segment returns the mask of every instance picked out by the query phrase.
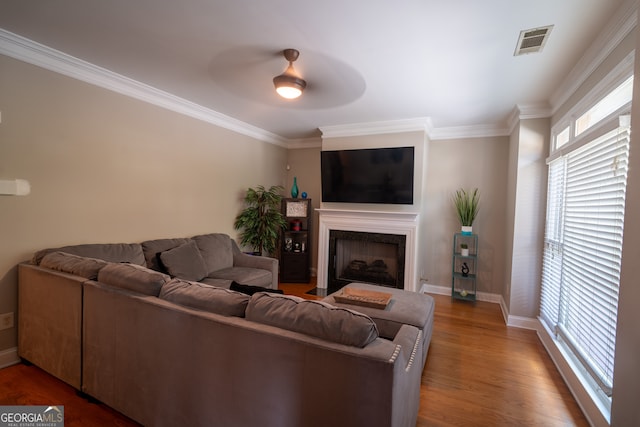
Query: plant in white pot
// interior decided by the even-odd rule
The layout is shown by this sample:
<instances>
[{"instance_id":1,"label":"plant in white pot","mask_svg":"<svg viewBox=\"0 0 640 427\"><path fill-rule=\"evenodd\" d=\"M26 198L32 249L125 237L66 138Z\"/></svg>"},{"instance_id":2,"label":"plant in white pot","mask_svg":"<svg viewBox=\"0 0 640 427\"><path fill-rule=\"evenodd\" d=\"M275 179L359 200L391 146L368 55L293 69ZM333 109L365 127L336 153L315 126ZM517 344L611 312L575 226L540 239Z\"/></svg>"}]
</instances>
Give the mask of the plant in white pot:
<instances>
[{"instance_id":1,"label":"plant in white pot","mask_svg":"<svg viewBox=\"0 0 640 427\"><path fill-rule=\"evenodd\" d=\"M467 244L466 243L462 243L460 246L461 250L461 255L464 256L469 256L469 249Z\"/></svg>"},{"instance_id":2,"label":"plant in white pot","mask_svg":"<svg viewBox=\"0 0 640 427\"><path fill-rule=\"evenodd\" d=\"M461 230L462 234L468 235L472 234L472 226L479 209L479 192L477 188L471 191L466 190L461 188L454 193L453 200L458 218L461 224Z\"/></svg>"}]
</instances>

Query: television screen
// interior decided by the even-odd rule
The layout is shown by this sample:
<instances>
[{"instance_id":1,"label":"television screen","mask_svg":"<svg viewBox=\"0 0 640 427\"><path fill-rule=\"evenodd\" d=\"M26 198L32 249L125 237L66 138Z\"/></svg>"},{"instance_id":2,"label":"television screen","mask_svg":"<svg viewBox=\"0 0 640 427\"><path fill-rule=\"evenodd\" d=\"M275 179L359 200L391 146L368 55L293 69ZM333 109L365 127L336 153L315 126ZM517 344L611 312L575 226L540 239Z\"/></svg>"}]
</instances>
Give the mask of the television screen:
<instances>
[{"instance_id":1,"label":"television screen","mask_svg":"<svg viewBox=\"0 0 640 427\"><path fill-rule=\"evenodd\" d=\"M414 164L414 147L396 147L390 148L325 151L321 151L321 170L322 198L323 202L374 203L379 204L413 204Z\"/></svg>"}]
</instances>

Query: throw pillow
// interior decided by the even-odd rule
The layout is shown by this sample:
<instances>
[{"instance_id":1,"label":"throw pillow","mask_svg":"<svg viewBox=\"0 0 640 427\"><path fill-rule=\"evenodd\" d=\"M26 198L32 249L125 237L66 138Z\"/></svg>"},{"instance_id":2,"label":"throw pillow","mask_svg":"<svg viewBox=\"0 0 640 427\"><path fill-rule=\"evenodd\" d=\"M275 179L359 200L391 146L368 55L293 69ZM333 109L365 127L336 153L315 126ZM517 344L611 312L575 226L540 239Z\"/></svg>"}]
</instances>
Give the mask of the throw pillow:
<instances>
[{"instance_id":1,"label":"throw pillow","mask_svg":"<svg viewBox=\"0 0 640 427\"><path fill-rule=\"evenodd\" d=\"M163 286L159 296L159 298L182 305L226 316L244 317L246 307L250 299L247 295L234 291L204 284L197 282L192 282L175 278Z\"/></svg>"},{"instance_id":2,"label":"throw pillow","mask_svg":"<svg viewBox=\"0 0 640 427\"><path fill-rule=\"evenodd\" d=\"M270 325L324 339L328 341L351 346L364 347L376 339L379 335L376 325L370 317L352 310L337 307L319 301L305 300L299 297L261 292L253 295L247 307L246 316L248 320Z\"/></svg>"},{"instance_id":3,"label":"throw pillow","mask_svg":"<svg viewBox=\"0 0 640 427\"><path fill-rule=\"evenodd\" d=\"M205 261L207 269L207 275L219 270L232 267L234 263L233 246L230 236L220 233L210 233L212 234L199 235L192 238L196 243Z\"/></svg>"},{"instance_id":4,"label":"throw pillow","mask_svg":"<svg viewBox=\"0 0 640 427\"><path fill-rule=\"evenodd\" d=\"M141 243L142 250L146 261L146 266L151 269L169 274L165 267L161 264L160 255L161 253L177 247L189 242L190 239L186 238L168 238L164 239L160 239L148 240Z\"/></svg>"},{"instance_id":5,"label":"throw pillow","mask_svg":"<svg viewBox=\"0 0 640 427\"><path fill-rule=\"evenodd\" d=\"M194 240L190 242L167 251L161 253L160 256L162 263L171 276L193 281L198 281L207 276L207 268L201 254Z\"/></svg>"},{"instance_id":6,"label":"throw pillow","mask_svg":"<svg viewBox=\"0 0 640 427\"><path fill-rule=\"evenodd\" d=\"M277 289L272 289L259 286L251 285L240 284L234 281L233 280L229 288L229 289L243 293L243 294L252 295L258 292L267 292L280 294L284 294L283 290Z\"/></svg>"}]
</instances>

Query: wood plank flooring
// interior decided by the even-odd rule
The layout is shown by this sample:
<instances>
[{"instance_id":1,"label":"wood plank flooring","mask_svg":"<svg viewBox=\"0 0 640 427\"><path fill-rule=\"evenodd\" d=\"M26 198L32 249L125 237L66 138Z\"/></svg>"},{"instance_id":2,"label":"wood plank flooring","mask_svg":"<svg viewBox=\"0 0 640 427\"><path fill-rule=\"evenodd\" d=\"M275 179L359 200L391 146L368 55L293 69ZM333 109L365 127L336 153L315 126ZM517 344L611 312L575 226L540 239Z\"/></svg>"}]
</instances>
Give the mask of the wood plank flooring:
<instances>
[{"instance_id":1,"label":"wood plank flooring","mask_svg":"<svg viewBox=\"0 0 640 427\"><path fill-rule=\"evenodd\" d=\"M524 426L585 426L589 425L552 361L534 331L507 327L498 304L479 302L473 303L455 300L443 295L433 295L436 304L433 335L422 379L420 409L416 427L457 426L471 427ZM305 293L316 285L312 284L281 284L280 288L286 293L316 299Z\"/></svg>"},{"instance_id":2,"label":"wood plank flooring","mask_svg":"<svg viewBox=\"0 0 640 427\"><path fill-rule=\"evenodd\" d=\"M447 296L434 295L436 302L434 330L426 365L422 377L420 412L416 427L451 426L588 426L587 422L546 352L533 331L505 327L498 304L453 301ZM42 405L59 404L65 406L65 423L66 427L95 426L137 426L135 422L101 404L90 403L77 395L74 389L37 368L20 364L0 370L0 405ZM315 283L305 284L280 284L285 293L312 299L321 298L305 293L315 287Z\"/></svg>"}]
</instances>

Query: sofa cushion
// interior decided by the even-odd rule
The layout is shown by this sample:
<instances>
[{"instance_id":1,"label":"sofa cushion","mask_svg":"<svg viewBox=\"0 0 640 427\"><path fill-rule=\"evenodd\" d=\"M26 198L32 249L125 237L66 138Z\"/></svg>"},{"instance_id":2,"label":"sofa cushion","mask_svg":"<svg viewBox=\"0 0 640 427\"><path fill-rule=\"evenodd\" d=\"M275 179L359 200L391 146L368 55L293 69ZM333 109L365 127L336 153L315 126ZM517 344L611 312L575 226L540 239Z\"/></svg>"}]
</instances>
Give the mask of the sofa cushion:
<instances>
[{"instance_id":1,"label":"sofa cushion","mask_svg":"<svg viewBox=\"0 0 640 427\"><path fill-rule=\"evenodd\" d=\"M246 308L248 304L250 297L239 292L195 282L174 278L162 287L159 297L168 301L198 309L226 316L244 317Z\"/></svg>"},{"instance_id":2,"label":"sofa cushion","mask_svg":"<svg viewBox=\"0 0 640 427\"><path fill-rule=\"evenodd\" d=\"M253 295L250 300L246 311L246 318L252 321L270 325L324 339L329 341L351 346L364 347L378 337L378 331L376 325L370 317L352 310L337 307L319 301L305 300L299 297L261 292Z\"/></svg>"},{"instance_id":3,"label":"sofa cushion","mask_svg":"<svg viewBox=\"0 0 640 427\"><path fill-rule=\"evenodd\" d=\"M50 252L43 257L40 263L41 267L76 275L89 279L94 280L97 278L99 271L109 263L103 260L92 258L79 256L63 252L55 251L57 252Z\"/></svg>"},{"instance_id":4,"label":"sofa cushion","mask_svg":"<svg viewBox=\"0 0 640 427\"><path fill-rule=\"evenodd\" d=\"M232 282L231 280L223 279L219 279L208 277L206 277L197 282L203 283L208 285L222 288L229 289Z\"/></svg>"},{"instance_id":5,"label":"sofa cushion","mask_svg":"<svg viewBox=\"0 0 640 427\"><path fill-rule=\"evenodd\" d=\"M141 245L136 243L131 244L125 243L118 243L116 244L84 244L45 249L36 252L32 259L32 264L39 265L44 256L51 252L58 251L80 256L94 258L116 263L125 262L141 265L145 265L145 260Z\"/></svg>"},{"instance_id":6,"label":"sofa cushion","mask_svg":"<svg viewBox=\"0 0 640 427\"><path fill-rule=\"evenodd\" d=\"M177 247L189 242L191 240L187 238L174 238L172 239L158 239L145 241L141 243L142 250L146 261L146 266L151 269L167 273L166 268L160 263L160 254L166 251Z\"/></svg>"},{"instance_id":7,"label":"sofa cushion","mask_svg":"<svg viewBox=\"0 0 640 427\"><path fill-rule=\"evenodd\" d=\"M233 252L231 239L228 235L219 233L218 233L195 236L192 238L196 243L206 264L207 270L207 276L213 272L233 266Z\"/></svg>"},{"instance_id":8,"label":"sofa cushion","mask_svg":"<svg viewBox=\"0 0 640 427\"><path fill-rule=\"evenodd\" d=\"M234 281L233 280L229 288L229 289L249 295L252 295L258 292L268 292L282 294L284 293L281 289L272 289L259 286L248 285L244 284L240 284Z\"/></svg>"},{"instance_id":9,"label":"sofa cushion","mask_svg":"<svg viewBox=\"0 0 640 427\"><path fill-rule=\"evenodd\" d=\"M167 275L138 265L122 263L111 263L100 270L97 280L102 283L113 286L134 291L143 294L151 296L158 296L163 285L172 279Z\"/></svg>"},{"instance_id":10,"label":"sofa cushion","mask_svg":"<svg viewBox=\"0 0 640 427\"><path fill-rule=\"evenodd\" d=\"M209 273L208 277L219 279L223 279L230 280L245 284L257 286L270 286L273 280L271 271L262 269L246 267L229 267Z\"/></svg>"},{"instance_id":11,"label":"sofa cushion","mask_svg":"<svg viewBox=\"0 0 640 427\"><path fill-rule=\"evenodd\" d=\"M160 258L168 273L172 276L187 280L198 281L207 276L207 268L198 247L194 241L190 241L185 244L161 253Z\"/></svg>"}]
</instances>

